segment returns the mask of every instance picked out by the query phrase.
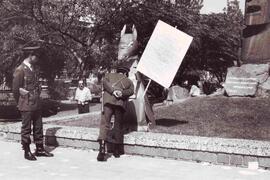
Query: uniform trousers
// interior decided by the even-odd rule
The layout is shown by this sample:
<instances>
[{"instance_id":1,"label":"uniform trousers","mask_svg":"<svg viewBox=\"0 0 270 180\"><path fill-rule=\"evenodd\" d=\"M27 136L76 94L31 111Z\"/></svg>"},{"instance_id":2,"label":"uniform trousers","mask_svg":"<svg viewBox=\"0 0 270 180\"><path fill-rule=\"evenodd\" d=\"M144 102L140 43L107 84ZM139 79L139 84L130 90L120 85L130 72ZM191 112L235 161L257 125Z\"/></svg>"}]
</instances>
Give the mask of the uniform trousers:
<instances>
[{"instance_id":1,"label":"uniform trousers","mask_svg":"<svg viewBox=\"0 0 270 180\"><path fill-rule=\"evenodd\" d=\"M104 140L111 143L118 144L122 144L123 142L123 131L122 129L123 117L125 110L120 106L108 104L105 104L104 107L104 113L102 116L100 124L100 128L98 140ZM112 129L111 128L111 119L114 114L114 121Z\"/></svg>"},{"instance_id":2,"label":"uniform trousers","mask_svg":"<svg viewBox=\"0 0 270 180\"><path fill-rule=\"evenodd\" d=\"M33 138L35 143L38 144L43 144L43 125L42 121L41 110L37 110L35 111L22 111L20 112L22 117L21 136L21 142L24 146L25 143L26 145L31 143L30 134L31 136L31 127L33 124Z\"/></svg>"}]
</instances>

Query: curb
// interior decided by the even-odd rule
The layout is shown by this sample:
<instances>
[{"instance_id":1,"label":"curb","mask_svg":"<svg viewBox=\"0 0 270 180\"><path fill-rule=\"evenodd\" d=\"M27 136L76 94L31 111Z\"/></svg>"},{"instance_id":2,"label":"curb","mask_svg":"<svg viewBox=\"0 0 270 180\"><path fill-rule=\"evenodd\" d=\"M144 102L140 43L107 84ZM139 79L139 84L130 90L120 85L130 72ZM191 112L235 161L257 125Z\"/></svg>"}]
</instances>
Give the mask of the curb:
<instances>
[{"instance_id":1,"label":"curb","mask_svg":"<svg viewBox=\"0 0 270 180\"><path fill-rule=\"evenodd\" d=\"M162 133L140 132L136 131L125 135L124 140L124 150L126 154L132 154L175 159L188 161L203 162L207 162L215 164L229 165L236 166L247 167L250 162L258 162L259 166L265 168L270 168L270 142L266 141L247 140L237 139L231 139L208 137L204 137L181 135L166 134ZM44 133L46 144L57 146L64 146L89 149L98 150L99 146L96 140L98 136L99 130L96 128L75 127L44 124ZM20 133L21 123L13 123L15 124L4 125L0 125L0 134L4 134L5 139L20 141Z\"/></svg>"}]
</instances>

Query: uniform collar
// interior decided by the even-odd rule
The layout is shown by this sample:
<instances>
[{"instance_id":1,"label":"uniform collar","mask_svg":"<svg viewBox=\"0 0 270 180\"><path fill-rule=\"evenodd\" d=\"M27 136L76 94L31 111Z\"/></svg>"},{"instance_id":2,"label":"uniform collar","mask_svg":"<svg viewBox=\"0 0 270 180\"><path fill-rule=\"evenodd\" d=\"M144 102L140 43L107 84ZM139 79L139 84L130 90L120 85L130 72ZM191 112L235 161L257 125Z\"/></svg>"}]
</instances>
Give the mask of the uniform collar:
<instances>
[{"instance_id":1,"label":"uniform collar","mask_svg":"<svg viewBox=\"0 0 270 180\"><path fill-rule=\"evenodd\" d=\"M22 62L32 71L33 70L32 66L29 62L25 61Z\"/></svg>"}]
</instances>

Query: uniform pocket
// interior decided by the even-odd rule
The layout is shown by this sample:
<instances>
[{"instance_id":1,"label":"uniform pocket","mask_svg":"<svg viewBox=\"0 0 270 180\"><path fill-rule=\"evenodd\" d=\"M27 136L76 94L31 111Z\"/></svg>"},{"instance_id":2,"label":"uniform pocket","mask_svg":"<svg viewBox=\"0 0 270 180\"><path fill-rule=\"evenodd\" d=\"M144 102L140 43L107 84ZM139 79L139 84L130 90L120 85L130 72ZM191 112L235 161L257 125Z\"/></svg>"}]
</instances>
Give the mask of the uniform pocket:
<instances>
[{"instance_id":1,"label":"uniform pocket","mask_svg":"<svg viewBox=\"0 0 270 180\"><path fill-rule=\"evenodd\" d=\"M29 93L29 103L30 105L34 105L37 101L39 97L36 93Z\"/></svg>"},{"instance_id":2,"label":"uniform pocket","mask_svg":"<svg viewBox=\"0 0 270 180\"><path fill-rule=\"evenodd\" d=\"M19 107L23 108L27 106L29 102L29 94L25 94L27 95L20 95L19 99L18 104Z\"/></svg>"},{"instance_id":3,"label":"uniform pocket","mask_svg":"<svg viewBox=\"0 0 270 180\"><path fill-rule=\"evenodd\" d=\"M25 81L25 86L27 87L32 84L33 84L34 79L33 76L28 75L24 77Z\"/></svg>"}]
</instances>

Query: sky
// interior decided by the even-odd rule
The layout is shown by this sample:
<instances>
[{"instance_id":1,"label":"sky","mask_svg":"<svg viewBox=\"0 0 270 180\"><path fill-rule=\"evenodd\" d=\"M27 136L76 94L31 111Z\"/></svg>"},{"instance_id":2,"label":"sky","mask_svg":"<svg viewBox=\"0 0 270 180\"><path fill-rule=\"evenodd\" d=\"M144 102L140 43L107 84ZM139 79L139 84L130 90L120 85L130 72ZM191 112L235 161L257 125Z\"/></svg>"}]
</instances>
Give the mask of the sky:
<instances>
[{"instance_id":1,"label":"sky","mask_svg":"<svg viewBox=\"0 0 270 180\"><path fill-rule=\"evenodd\" d=\"M204 2L203 1L204 6L201 10L201 13L204 14L211 13L211 12L215 13L222 12L223 8L227 6L227 0L203 0ZM245 4L245 0L240 0L240 7L242 11L243 12L244 12Z\"/></svg>"}]
</instances>

